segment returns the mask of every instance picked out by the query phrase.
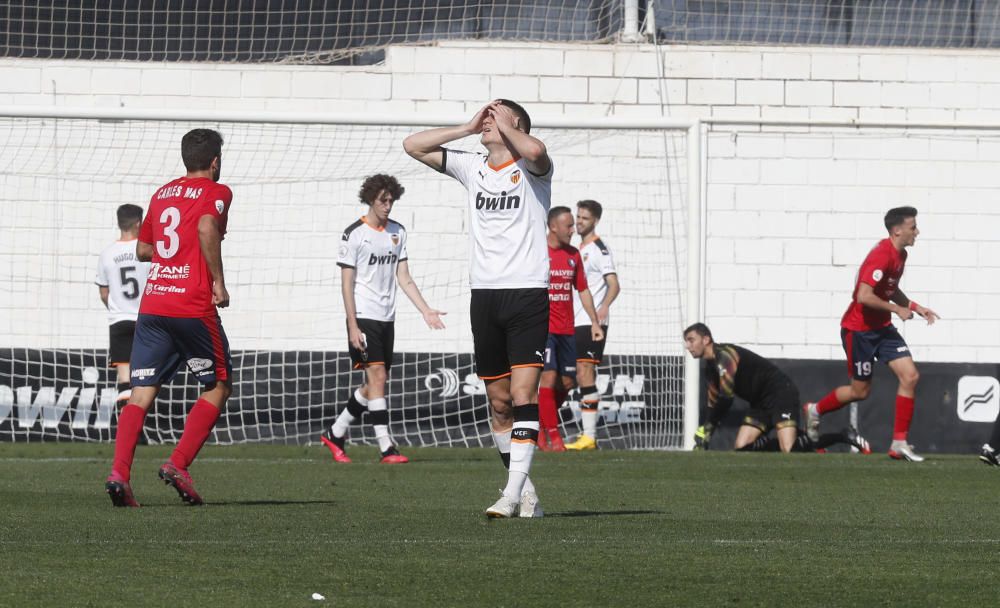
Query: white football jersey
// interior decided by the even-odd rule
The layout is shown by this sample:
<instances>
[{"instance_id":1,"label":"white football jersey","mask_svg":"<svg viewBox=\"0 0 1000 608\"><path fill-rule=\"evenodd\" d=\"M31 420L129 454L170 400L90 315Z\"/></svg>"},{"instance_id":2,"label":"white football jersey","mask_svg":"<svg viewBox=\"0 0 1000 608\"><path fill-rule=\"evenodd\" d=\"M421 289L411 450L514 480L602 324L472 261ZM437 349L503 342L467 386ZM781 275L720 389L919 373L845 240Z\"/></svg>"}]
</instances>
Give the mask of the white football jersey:
<instances>
[{"instance_id":1,"label":"white football jersey","mask_svg":"<svg viewBox=\"0 0 1000 608\"><path fill-rule=\"evenodd\" d=\"M396 309L397 278L396 273L399 262L407 259L405 227L391 219L384 229L371 227L362 218L347 227L343 234L337 261L338 266L355 268L356 272L354 293L357 318L361 318L379 321L394 321Z\"/></svg>"},{"instance_id":2,"label":"white football jersey","mask_svg":"<svg viewBox=\"0 0 1000 608\"><path fill-rule=\"evenodd\" d=\"M445 149L442 172L461 182L467 188L470 223L470 286L474 289L548 288L549 263L546 230L547 215L550 207L553 166L545 176L537 176L528 171L523 160L512 161L500 167L490 167L486 155Z\"/></svg>"},{"instance_id":3,"label":"white football jersey","mask_svg":"<svg viewBox=\"0 0 1000 608\"><path fill-rule=\"evenodd\" d=\"M608 291L608 287L604 277L610 274L616 274L613 258L610 251L601 239L599 238L579 248L590 291L593 298L595 309L601 305ZM574 303L574 320L575 326L590 326L590 319L584 310L577 291L573 291ZM607 321L611 320L609 315Z\"/></svg>"},{"instance_id":4,"label":"white football jersey","mask_svg":"<svg viewBox=\"0 0 1000 608\"><path fill-rule=\"evenodd\" d=\"M104 249L99 257L95 284L109 289L108 302L108 315L109 325L122 321L136 321L141 298L149 271L149 263L138 261L136 255L137 240L115 242Z\"/></svg>"}]
</instances>

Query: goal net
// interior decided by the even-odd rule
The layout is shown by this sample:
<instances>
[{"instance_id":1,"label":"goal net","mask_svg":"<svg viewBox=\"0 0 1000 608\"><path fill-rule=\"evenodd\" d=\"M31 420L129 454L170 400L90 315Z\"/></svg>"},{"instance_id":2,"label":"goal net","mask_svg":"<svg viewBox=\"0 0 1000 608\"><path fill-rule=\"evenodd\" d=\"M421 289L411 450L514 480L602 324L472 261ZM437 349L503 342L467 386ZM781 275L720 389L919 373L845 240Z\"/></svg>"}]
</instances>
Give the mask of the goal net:
<instances>
[{"instance_id":1,"label":"goal net","mask_svg":"<svg viewBox=\"0 0 1000 608\"><path fill-rule=\"evenodd\" d=\"M235 381L232 397L214 433L214 442L311 443L333 420L362 374L350 371L336 254L342 230L366 211L356 194L366 175L393 173L407 189L391 214L409 230L410 269L427 302L447 313L445 331L430 331L407 299L400 296L396 327L396 355L388 389L392 436L402 445L492 446L484 387L474 374L469 316L467 211L462 186L405 156L400 142L420 126L116 119L112 114L104 119L0 117L4 146L0 151L0 201L5 207L0 234L0 267L9 278L0 287L0 440L109 440L115 424L113 371L107 368L108 323L94 283L98 252L118 237L114 211L123 202L146 206L154 189L182 173L178 142L188 129L207 126L218 129L225 139L222 181L233 188L234 198L224 253L232 305L220 313L234 353ZM682 304L685 300L687 135L685 130L548 128L533 130L547 145L555 164L553 203L573 207L579 199L597 199L606 209L598 230L614 254L623 291L613 306L607 354L598 376L602 412L598 440L605 446L628 448L679 448L682 444L683 396ZM185 413L199 393L194 378L184 371L164 389L145 425L149 442L173 442L179 438ZM565 434L577 433L576 395L561 412ZM350 442L374 442L369 426L354 425ZM454 147L475 151L479 144L470 137Z\"/></svg>"}]
</instances>

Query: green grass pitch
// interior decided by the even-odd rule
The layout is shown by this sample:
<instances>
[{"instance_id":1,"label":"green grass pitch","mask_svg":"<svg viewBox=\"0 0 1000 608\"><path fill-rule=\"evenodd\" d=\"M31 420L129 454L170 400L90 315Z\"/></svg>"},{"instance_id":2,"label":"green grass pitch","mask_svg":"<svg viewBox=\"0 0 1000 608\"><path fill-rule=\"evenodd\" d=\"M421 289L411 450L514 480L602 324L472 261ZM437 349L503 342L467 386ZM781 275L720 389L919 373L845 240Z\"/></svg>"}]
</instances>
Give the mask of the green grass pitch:
<instances>
[{"instance_id":1,"label":"green grass pitch","mask_svg":"<svg viewBox=\"0 0 1000 608\"><path fill-rule=\"evenodd\" d=\"M994 557L1000 549L999 472L979 463L973 455L933 457L923 464L897 463L884 456L623 452L536 455L533 473L546 513L545 519L488 521L483 515L505 478L497 455L486 449L407 449L410 465L377 465L374 448L352 447L353 465L334 465L324 447L244 446L206 448L192 470L207 507L187 507L155 475L168 447L139 447L132 484L143 509L113 509L102 488L112 453L111 445L4 444L0 450L0 604L6 606L370 606L374 607L467 606L904 606L989 605L998 598Z\"/></svg>"}]
</instances>

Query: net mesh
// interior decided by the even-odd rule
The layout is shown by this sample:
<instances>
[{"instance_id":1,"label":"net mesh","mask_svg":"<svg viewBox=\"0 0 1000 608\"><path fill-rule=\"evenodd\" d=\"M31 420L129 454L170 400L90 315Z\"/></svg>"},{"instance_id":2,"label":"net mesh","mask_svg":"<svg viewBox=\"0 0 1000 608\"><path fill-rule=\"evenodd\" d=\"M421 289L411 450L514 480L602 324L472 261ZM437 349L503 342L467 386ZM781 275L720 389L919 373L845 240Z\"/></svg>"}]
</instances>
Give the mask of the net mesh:
<instances>
[{"instance_id":1,"label":"net mesh","mask_svg":"<svg viewBox=\"0 0 1000 608\"><path fill-rule=\"evenodd\" d=\"M461 0L400 2L387 0L324 3L302 0L263 3L246 0L222 3L193 0L164 0L149 8L137 10L120 1L87 6L64 2L32 2L15 0L5 4L7 31L6 57L121 60L331 63L346 62L372 63L382 57L377 51L388 45L445 40L473 40L596 41L610 39L620 28L621 0L550 0L485 2Z\"/></svg>"},{"instance_id":2,"label":"net mesh","mask_svg":"<svg viewBox=\"0 0 1000 608\"><path fill-rule=\"evenodd\" d=\"M232 306L221 313L234 353L236 376L233 398L214 436L218 442L260 441L303 442L314 440L362 378L349 370L336 250L341 231L365 211L356 194L365 176L378 172L394 174L407 189L392 214L409 232L410 269L428 304L447 312L447 330L432 332L405 298L400 297L396 325L396 358L389 389L393 435L403 445L490 445L483 385L473 375L468 306L468 241L463 187L405 156L400 143L415 127L225 122L214 126L226 137L222 179L235 193L224 254ZM213 125L158 121L0 118L0 133L7 143L0 152L0 199L6 210L0 225L0 267L10 278L0 289L0 438L106 439L104 390L113 389L106 367L107 322L93 283L98 252L117 237L114 212L121 203L146 205L153 190L184 171L179 161L179 139L188 129ZM604 420L598 437L618 447L680 447L683 394L681 348L675 332L682 322L686 211L686 135L684 131L536 129L556 164L553 204L573 205L578 200L592 197L606 206L599 232L614 253L623 290L613 307L607 363L599 369ZM193 379L183 372L162 394L146 428L149 441L174 441L180 434L184 413L198 394ZM352 441L373 441L366 426L353 430ZM568 433L575 433L574 408L563 411ZM475 150L479 144L471 139L455 143L456 148Z\"/></svg>"}]
</instances>

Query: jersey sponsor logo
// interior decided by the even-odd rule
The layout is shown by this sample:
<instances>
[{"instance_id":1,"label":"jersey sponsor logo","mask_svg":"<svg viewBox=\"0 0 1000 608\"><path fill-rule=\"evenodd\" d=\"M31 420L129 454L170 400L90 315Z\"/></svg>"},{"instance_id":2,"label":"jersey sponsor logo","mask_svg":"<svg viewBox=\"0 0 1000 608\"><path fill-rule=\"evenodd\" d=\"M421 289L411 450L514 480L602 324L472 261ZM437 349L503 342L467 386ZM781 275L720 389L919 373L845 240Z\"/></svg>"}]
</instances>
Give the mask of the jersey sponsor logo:
<instances>
[{"instance_id":1,"label":"jersey sponsor logo","mask_svg":"<svg viewBox=\"0 0 1000 608\"><path fill-rule=\"evenodd\" d=\"M883 271L880 269L875 269L873 272L872 276L873 280L878 281L880 281L883 277Z\"/></svg>"},{"instance_id":2,"label":"jersey sponsor logo","mask_svg":"<svg viewBox=\"0 0 1000 608\"><path fill-rule=\"evenodd\" d=\"M993 423L1000 412L1000 381L991 376L963 376L958 380L958 385L956 405L958 418L963 421L974 422Z\"/></svg>"},{"instance_id":3,"label":"jersey sponsor logo","mask_svg":"<svg viewBox=\"0 0 1000 608\"><path fill-rule=\"evenodd\" d=\"M500 210L519 209L521 200L520 196L514 195L508 195L506 191L502 191L500 197L486 197L483 192L477 191L475 201L476 209L489 211Z\"/></svg>"},{"instance_id":4,"label":"jersey sponsor logo","mask_svg":"<svg viewBox=\"0 0 1000 608\"><path fill-rule=\"evenodd\" d=\"M381 255L371 254L369 260L369 265L374 265L391 264L395 263L398 259L397 255L393 253L388 253L387 255Z\"/></svg>"},{"instance_id":5,"label":"jersey sponsor logo","mask_svg":"<svg viewBox=\"0 0 1000 608\"><path fill-rule=\"evenodd\" d=\"M439 394L442 397L453 397L458 394L460 382L458 373L453 369L443 367L439 367L436 372L432 373L425 377L424 381L424 385L427 389L432 391L440 389Z\"/></svg>"},{"instance_id":6,"label":"jersey sponsor logo","mask_svg":"<svg viewBox=\"0 0 1000 608\"><path fill-rule=\"evenodd\" d=\"M192 372L197 373L202 372L213 367L214 361L210 359L202 358L190 358L187 362L187 366Z\"/></svg>"},{"instance_id":7,"label":"jersey sponsor logo","mask_svg":"<svg viewBox=\"0 0 1000 608\"><path fill-rule=\"evenodd\" d=\"M40 386L34 394L32 386L20 386L15 388L9 385L0 385L0 424L15 411L17 426L22 429L31 429L41 420L41 429L55 429L66 423L62 420L70 415L69 427L73 429L109 429L118 392L115 387L98 389L98 383L107 384L107 378L102 382L100 372L95 367L86 367L81 370L82 386ZM96 403L97 415L93 418L93 411Z\"/></svg>"},{"instance_id":8,"label":"jersey sponsor logo","mask_svg":"<svg viewBox=\"0 0 1000 608\"><path fill-rule=\"evenodd\" d=\"M151 263L148 278L151 282L160 279L179 280L189 278L191 271L190 264L180 265L163 265L159 263Z\"/></svg>"},{"instance_id":9,"label":"jersey sponsor logo","mask_svg":"<svg viewBox=\"0 0 1000 608\"><path fill-rule=\"evenodd\" d=\"M175 285L164 285L147 283L147 288L146 295L160 295L168 293L182 294L186 293L186 287L179 287Z\"/></svg>"},{"instance_id":10,"label":"jersey sponsor logo","mask_svg":"<svg viewBox=\"0 0 1000 608\"><path fill-rule=\"evenodd\" d=\"M521 174L520 170L515 170L510 176L510 180L512 184L518 184L521 178Z\"/></svg>"},{"instance_id":11,"label":"jersey sponsor logo","mask_svg":"<svg viewBox=\"0 0 1000 608\"><path fill-rule=\"evenodd\" d=\"M225 205L224 201L220 200L216 200L214 204L216 209L219 214L223 213L225 209Z\"/></svg>"}]
</instances>

